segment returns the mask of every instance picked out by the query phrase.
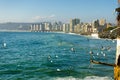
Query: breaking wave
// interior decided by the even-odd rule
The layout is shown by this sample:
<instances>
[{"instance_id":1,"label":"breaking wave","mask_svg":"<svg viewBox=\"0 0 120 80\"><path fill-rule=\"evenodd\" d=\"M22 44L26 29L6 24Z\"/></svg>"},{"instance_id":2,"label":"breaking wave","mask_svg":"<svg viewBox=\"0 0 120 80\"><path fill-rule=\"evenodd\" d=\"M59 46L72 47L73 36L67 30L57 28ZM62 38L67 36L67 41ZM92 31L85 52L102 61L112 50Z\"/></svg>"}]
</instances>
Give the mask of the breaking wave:
<instances>
[{"instance_id":1,"label":"breaking wave","mask_svg":"<svg viewBox=\"0 0 120 80\"><path fill-rule=\"evenodd\" d=\"M54 80L115 80L111 77L106 77L108 76L104 77L92 76L88 76L84 78L75 78L71 76L70 77L66 77L62 78L58 77L53 79Z\"/></svg>"}]
</instances>

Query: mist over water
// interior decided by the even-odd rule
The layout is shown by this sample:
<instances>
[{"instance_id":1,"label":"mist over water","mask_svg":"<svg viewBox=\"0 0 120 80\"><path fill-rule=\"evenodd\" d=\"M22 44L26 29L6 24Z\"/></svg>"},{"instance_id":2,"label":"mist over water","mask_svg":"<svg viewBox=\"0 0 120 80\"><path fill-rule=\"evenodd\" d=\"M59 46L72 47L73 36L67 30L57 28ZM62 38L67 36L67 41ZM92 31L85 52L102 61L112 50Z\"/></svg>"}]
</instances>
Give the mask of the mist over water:
<instances>
[{"instance_id":1,"label":"mist over water","mask_svg":"<svg viewBox=\"0 0 120 80\"><path fill-rule=\"evenodd\" d=\"M113 67L101 65L91 64L90 61L90 51L92 51L93 52L92 59L99 61L110 63L114 63L115 59L116 47L116 41L111 40L99 39L93 39L89 37L86 37L78 35L74 35L59 33L37 33L21 32L17 33L11 32L1 32L0 35L0 80L97 80L112 80L113 76ZM3 42L7 44L4 48L3 46Z\"/></svg>"}]
</instances>

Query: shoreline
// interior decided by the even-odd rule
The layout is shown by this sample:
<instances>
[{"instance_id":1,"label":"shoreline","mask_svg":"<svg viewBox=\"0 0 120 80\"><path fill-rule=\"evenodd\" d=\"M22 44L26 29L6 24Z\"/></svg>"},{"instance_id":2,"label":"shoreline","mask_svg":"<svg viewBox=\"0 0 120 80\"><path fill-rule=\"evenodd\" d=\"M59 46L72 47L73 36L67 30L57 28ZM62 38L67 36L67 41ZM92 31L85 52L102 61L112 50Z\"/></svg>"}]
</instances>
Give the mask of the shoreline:
<instances>
[{"instance_id":1,"label":"shoreline","mask_svg":"<svg viewBox=\"0 0 120 80\"><path fill-rule=\"evenodd\" d=\"M59 33L63 34L76 35L81 36L92 39L96 39L107 40L115 40L116 41L118 39L114 39L104 38L98 38L100 37L97 38L90 35L83 35L75 33L69 33L71 32L68 33L64 32L60 31L62 32L58 31L59 32L52 31L54 32L37 32L39 33ZM24 30L0 30L0 32L22 32L20 33L25 32L30 32L32 31ZM32 32L35 33L36 33L36 32Z\"/></svg>"}]
</instances>

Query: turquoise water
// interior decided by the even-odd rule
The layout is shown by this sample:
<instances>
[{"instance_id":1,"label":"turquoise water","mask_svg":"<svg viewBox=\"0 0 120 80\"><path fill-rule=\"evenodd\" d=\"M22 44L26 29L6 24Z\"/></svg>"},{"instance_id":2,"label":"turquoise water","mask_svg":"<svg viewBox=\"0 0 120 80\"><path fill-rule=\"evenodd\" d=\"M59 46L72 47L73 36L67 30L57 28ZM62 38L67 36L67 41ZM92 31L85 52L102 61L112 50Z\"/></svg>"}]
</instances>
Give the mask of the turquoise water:
<instances>
[{"instance_id":1,"label":"turquoise water","mask_svg":"<svg viewBox=\"0 0 120 80\"><path fill-rule=\"evenodd\" d=\"M113 67L101 65L91 64L90 61L90 51L92 51L93 52L92 59L99 61L111 63L114 63L115 59L116 45L116 41L111 40L99 39L93 39L89 37L84 37L79 35L75 35L59 33L37 33L21 32L17 33L11 32L1 32L0 35L0 80L97 80L95 79L102 80L112 80L113 76ZM3 42L7 44L4 48L3 46Z\"/></svg>"}]
</instances>

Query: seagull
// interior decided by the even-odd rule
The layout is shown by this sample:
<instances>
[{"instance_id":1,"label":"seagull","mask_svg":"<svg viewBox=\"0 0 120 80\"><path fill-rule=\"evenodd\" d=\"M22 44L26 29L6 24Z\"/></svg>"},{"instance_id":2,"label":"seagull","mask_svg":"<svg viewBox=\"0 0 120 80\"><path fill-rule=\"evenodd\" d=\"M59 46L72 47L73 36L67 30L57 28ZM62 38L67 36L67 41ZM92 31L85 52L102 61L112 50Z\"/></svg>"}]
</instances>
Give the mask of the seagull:
<instances>
[{"instance_id":1,"label":"seagull","mask_svg":"<svg viewBox=\"0 0 120 80\"><path fill-rule=\"evenodd\" d=\"M51 60L50 62L52 63L54 61Z\"/></svg>"},{"instance_id":2,"label":"seagull","mask_svg":"<svg viewBox=\"0 0 120 80\"><path fill-rule=\"evenodd\" d=\"M2 44L3 49L4 47L5 49L7 45L4 41Z\"/></svg>"},{"instance_id":3,"label":"seagull","mask_svg":"<svg viewBox=\"0 0 120 80\"><path fill-rule=\"evenodd\" d=\"M4 47L6 47L6 43L4 41L3 46Z\"/></svg>"},{"instance_id":4,"label":"seagull","mask_svg":"<svg viewBox=\"0 0 120 80\"><path fill-rule=\"evenodd\" d=\"M103 56L105 57L106 56L104 52Z\"/></svg>"},{"instance_id":5,"label":"seagull","mask_svg":"<svg viewBox=\"0 0 120 80\"><path fill-rule=\"evenodd\" d=\"M93 54L93 52L91 51L88 53Z\"/></svg>"},{"instance_id":6,"label":"seagull","mask_svg":"<svg viewBox=\"0 0 120 80\"><path fill-rule=\"evenodd\" d=\"M99 54L100 53L97 53L97 57Z\"/></svg>"},{"instance_id":7,"label":"seagull","mask_svg":"<svg viewBox=\"0 0 120 80\"><path fill-rule=\"evenodd\" d=\"M75 52L75 49L73 48L71 48L71 51Z\"/></svg>"},{"instance_id":8,"label":"seagull","mask_svg":"<svg viewBox=\"0 0 120 80\"><path fill-rule=\"evenodd\" d=\"M52 56L48 55L48 59L52 58L50 57Z\"/></svg>"},{"instance_id":9,"label":"seagull","mask_svg":"<svg viewBox=\"0 0 120 80\"><path fill-rule=\"evenodd\" d=\"M58 58L57 54L55 57Z\"/></svg>"},{"instance_id":10,"label":"seagull","mask_svg":"<svg viewBox=\"0 0 120 80\"><path fill-rule=\"evenodd\" d=\"M62 71L59 69L57 69L57 71Z\"/></svg>"}]
</instances>

